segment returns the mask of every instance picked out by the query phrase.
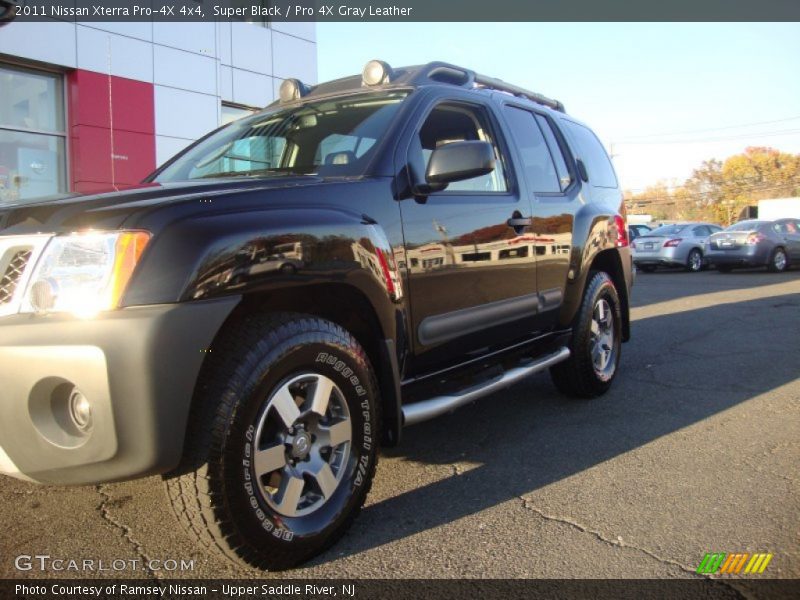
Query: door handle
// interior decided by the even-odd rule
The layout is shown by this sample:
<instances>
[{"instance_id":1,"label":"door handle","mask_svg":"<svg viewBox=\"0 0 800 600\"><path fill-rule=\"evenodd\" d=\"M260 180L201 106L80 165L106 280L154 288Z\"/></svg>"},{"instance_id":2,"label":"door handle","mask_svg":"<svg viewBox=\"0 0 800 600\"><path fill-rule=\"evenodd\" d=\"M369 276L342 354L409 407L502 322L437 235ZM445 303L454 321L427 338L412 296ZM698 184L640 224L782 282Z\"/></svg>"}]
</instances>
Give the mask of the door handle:
<instances>
[{"instance_id":1,"label":"door handle","mask_svg":"<svg viewBox=\"0 0 800 600\"><path fill-rule=\"evenodd\" d=\"M507 220L507 225L515 230L520 229L531 226L532 222L532 218L516 217L512 217Z\"/></svg>"}]
</instances>

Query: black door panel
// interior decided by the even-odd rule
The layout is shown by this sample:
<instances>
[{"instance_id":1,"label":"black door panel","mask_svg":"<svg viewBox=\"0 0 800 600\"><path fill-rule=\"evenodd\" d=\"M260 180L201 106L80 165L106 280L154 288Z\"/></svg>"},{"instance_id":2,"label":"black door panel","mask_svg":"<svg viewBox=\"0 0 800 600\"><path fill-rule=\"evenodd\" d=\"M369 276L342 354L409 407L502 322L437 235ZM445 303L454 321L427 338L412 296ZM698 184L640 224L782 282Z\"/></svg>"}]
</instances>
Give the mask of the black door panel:
<instances>
[{"instance_id":1,"label":"black door panel","mask_svg":"<svg viewBox=\"0 0 800 600\"><path fill-rule=\"evenodd\" d=\"M406 251L406 271L415 347L415 366L420 371L438 367L447 345L449 360L455 355L465 357L483 347L510 342L533 329L533 317L537 308L536 287L536 251L524 221L531 213L529 200L521 197L508 172L508 160L498 154L494 173L449 185L446 190L423 198L404 200L401 205ZM435 148L448 142L478 139L497 143L487 107L456 102L431 103L429 115L412 139L408 159L414 171L424 173L428 158Z\"/></svg>"}]
</instances>

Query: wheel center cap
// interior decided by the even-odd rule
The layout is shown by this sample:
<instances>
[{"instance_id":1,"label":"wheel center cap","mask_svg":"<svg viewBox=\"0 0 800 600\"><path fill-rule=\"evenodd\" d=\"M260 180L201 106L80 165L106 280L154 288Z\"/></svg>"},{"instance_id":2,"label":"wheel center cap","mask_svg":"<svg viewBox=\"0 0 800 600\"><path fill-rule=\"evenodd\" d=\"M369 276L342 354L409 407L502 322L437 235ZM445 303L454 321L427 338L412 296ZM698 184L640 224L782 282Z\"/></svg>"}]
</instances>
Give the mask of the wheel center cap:
<instances>
[{"instance_id":1,"label":"wheel center cap","mask_svg":"<svg viewBox=\"0 0 800 600\"><path fill-rule=\"evenodd\" d=\"M309 434L305 432L301 432L294 437L292 441L292 446L291 450L292 454L295 458L305 458L308 454L311 448L311 439Z\"/></svg>"}]
</instances>

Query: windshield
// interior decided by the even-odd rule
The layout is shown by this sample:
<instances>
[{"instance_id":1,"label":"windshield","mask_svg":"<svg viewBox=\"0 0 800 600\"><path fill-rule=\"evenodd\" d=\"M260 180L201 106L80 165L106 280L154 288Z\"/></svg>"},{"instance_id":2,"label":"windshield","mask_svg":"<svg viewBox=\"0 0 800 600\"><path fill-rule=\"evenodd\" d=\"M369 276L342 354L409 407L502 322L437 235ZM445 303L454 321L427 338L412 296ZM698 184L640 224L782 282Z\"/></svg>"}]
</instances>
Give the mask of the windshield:
<instances>
[{"instance_id":1,"label":"windshield","mask_svg":"<svg viewBox=\"0 0 800 600\"><path fill-rule=\"evenodd\" d=\"M754 221L743 221L732 225L727 228L726 231L748 231L755 230L765 223L764 221Z\"/></svg>"},{"instance_id":2,"label":"windshield","mask_svg":"<svg viewBox=\"0 0 800 600\"><path fill-rule=\"evenodd\" d=\"M281 174L311 174L323 176L355 176L363 174L379 140L385 132L407 93L401 92L387 94L386 92L325 100L261 113L233 122L188 150L156 176L155 182L172 182L204 178L258 176Z\"/></svg>"},{"instance_id":3,"label":"windshield","mask_svg":"<svg viewBox=\"0 0 800 600\"><path fill-rule=\"evenodd\" d=\"M655 229L646 235L653 236L670 236L679 234L683 230L688 226L684 224L680 225L666 225Z\"/></svg>"}]
</instances>

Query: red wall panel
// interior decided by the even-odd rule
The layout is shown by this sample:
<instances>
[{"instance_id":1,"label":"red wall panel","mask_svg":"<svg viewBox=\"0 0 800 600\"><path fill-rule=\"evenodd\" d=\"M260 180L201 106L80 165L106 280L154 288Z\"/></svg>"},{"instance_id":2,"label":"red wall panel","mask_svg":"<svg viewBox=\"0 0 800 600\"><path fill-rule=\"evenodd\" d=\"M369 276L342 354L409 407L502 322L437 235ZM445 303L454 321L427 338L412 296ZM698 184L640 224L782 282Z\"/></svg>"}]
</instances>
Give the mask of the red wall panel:
<instances>
[{"instance_id":1,"label":"red wall panel","mask_svg":"<svg viewBox=\"0 0 800 600\"><path fill-rule=\"evenodd\" d=\"M137 183L155 169L155 137L154 94L152 84L83 70L74 70L67 76L70 147L70 174L74 192L93 192Z\"/></svg>"}]
</instances>

